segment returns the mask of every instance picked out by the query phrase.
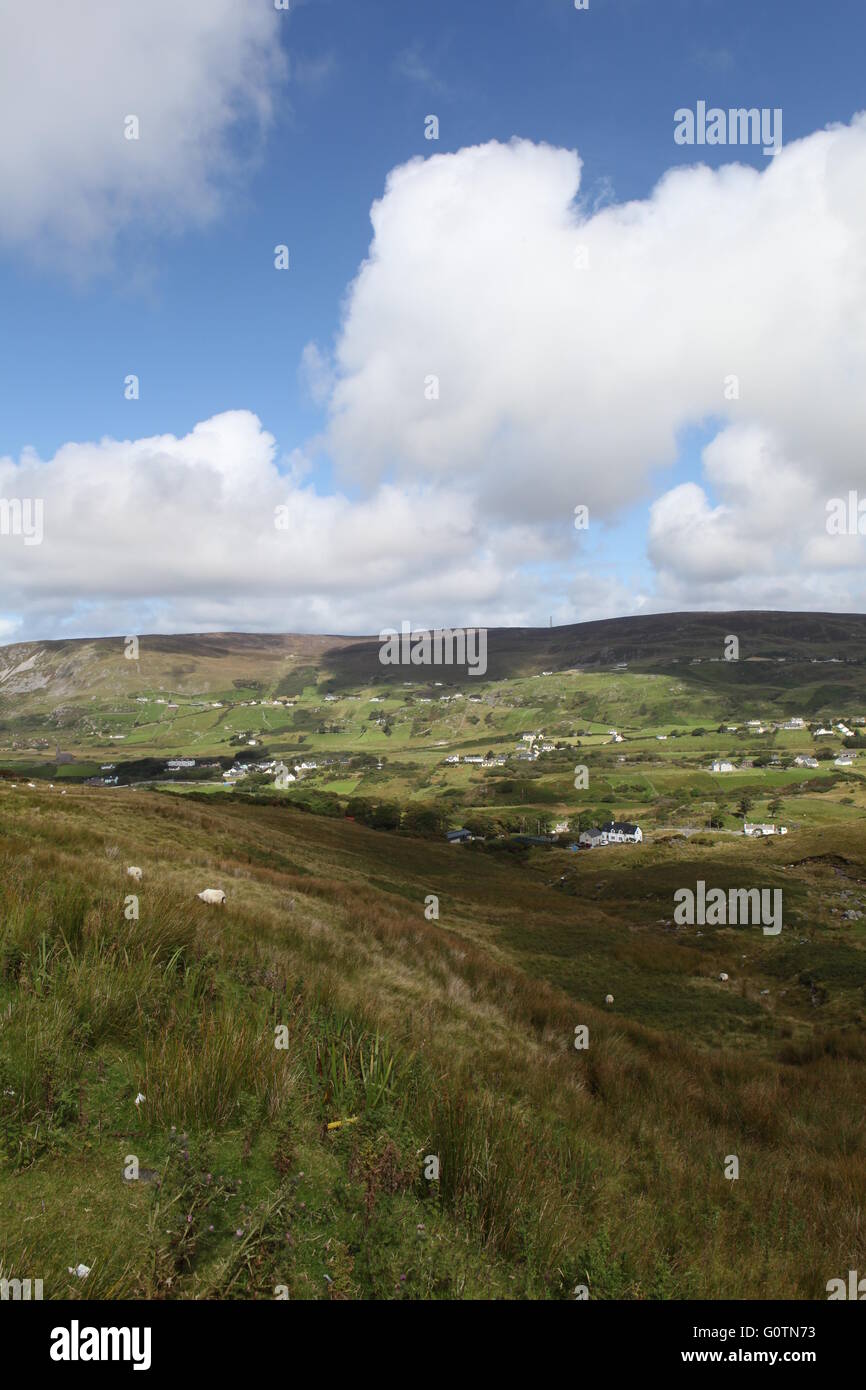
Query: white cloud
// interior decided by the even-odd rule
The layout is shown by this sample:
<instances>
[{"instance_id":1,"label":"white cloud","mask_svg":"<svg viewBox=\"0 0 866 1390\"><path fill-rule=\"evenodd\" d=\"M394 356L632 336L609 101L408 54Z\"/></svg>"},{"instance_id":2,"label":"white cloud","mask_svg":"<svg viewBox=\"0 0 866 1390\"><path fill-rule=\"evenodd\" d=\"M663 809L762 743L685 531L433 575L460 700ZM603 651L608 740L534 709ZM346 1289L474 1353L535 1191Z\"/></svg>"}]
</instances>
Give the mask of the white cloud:
<instances>
[{"instance_id":1,"label":"white cloud","mask_svg":"<svg viewBox=\"0 0 866 1390\"><path fill-rule=\"evenodd\" d=\"M514 140L415 160L393 171L372 213L374 236L367 259L351 288L335 354L338 379L331 402L330 446L345 476L357 480L428 477L475 495L491 516L557 522L580 500L604 519L645 495L652 469L674 461L683 428L715 418L768 431L781 458L838 486L861 469L866 432L866 119L790 144L761 172L740 164L679 169L665 176L647 200L583 211L579 199L581 163L576 153ZM739 400L724 399L728 375L739 377ZM439 378L439 399L426 398L425 379ZM580 246L589 254L585 270L575 264Z\"/></svg>"},{"instance_id":2,"label":"white cloud","mask_svg":"<svg viewBox=\"0 0 866 1390\"><path fill-rule=\"evenodd\" d=\"M173 229L205 222L219 210L226 181L239 173L241 164L233 157L233 137L241 134L248 157L270 117L275 86L284 73L279 12L267 4L239 4L234 0L151 0L90 0L78 6L63 0L46 0L40 4L4 5L0 11L0 243L27 248L44 260L80 268L108 255L117 234L124 228ZM136 141L124 138L125 117L138 116L141 137Z\"/></svg>"},{"instance_id":3,"label":"white cloud","mask_svg":"<svg viewBox=\"0 0 866 1390\"><path fill-rule=\"evenodd\" d=\"M866 392L866 119L788 145L760 172L738 165L681 169L667 176L645 201L593 209L579 203L580 161L576 153L519 141L419 159L393 172L372 214L375 240L350 292L333 355L309 343L300 368L315 399L328 399L327 447L345 490L324 497L309 483L309 460L297 450L284 460L255 415L237 410L200 423L186 436L64 445L52 459L0 459L0 497L44 497L44 544L32 547L0 535L4 598L0 623L43 634L234 627L371 632L407 619L418 624L530 622L686 607L866 608L863 542L826 534L826 501L865 484ZM716 430L697 477L652 497L657 469L676 460L688 427ZM635 503L650 500L646 574L634 541ZM571 525L576 502L591 507L590 550ZM289 530L274 528L274 508L288 505ZM738 376L739 399L726 400L725 381ZM439 399L427 399L425 379L439 379ZM580 246L589 248L586 270L574 264Z\"/></svg>"},{"instance_id":4,"label":"white cloud","mask_svg":"<svg viewBox=\"0 0 866 1390\"><path fill-rule=\"evenodd\" d=\"M357 502L338 494L321 497L305 479L304 459L278 460L276 443L252 413L236 410L199 423L188 435L64 445L52 459L42 461L30 450L17 461L0 458L0 497L43 499L45 533L41 545L27 546L22 535L0 535L5 630L20 616L26 633L46 635L116 631L216 629L227 627L375 632L402 621L447 623L459 612L469 623L497 610L514 578L493 552L484 531L457 496L417 485L398 488L385 484Z\"/></svg>"}]
</instances>

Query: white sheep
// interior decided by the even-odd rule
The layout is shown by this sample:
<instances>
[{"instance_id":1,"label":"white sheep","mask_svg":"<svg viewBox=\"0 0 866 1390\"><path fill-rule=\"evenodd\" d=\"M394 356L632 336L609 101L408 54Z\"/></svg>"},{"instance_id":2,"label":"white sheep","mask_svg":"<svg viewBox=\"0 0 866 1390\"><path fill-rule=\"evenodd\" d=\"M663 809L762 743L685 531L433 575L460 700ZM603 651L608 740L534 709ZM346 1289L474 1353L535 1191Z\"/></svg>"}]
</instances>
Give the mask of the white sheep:
<instances>
[{"instance_id":1,"label":"white sheep","mask_svg":"<svg viewBox=\"0 0 866 1390\"><path fill-rule=\"evenodd\" d=\"M614 1002L614 996L611 994L607 994L605 997L605 1005L612 1005Z\"/></svg>"},{"instance_id":2,"label":"white sheep","mask_svg":"<svg viewBox=\"0 0 866 1390\"><path fill-rule=\"evenodd\" d=\"M721 972L718 977L721 982L728 982L729 978L728 974L724 972Z\"/></svg>"},{"instance_id":3,"label":"white sheep","mask_svg":"<svg viewBox=\"0 0 866 1390\"><path fill-rule=\"evenodd\" d=\"M214 905L224 905L226 900L226 895L224 891L220 889L207 888L196 895L199 899L206 903Z\"/></svg>"},{"instance_id":4,"label":"white sheep","mask_svg":"<svg viewBox=\"0 0 866 1390\"><path fill-rule=\"evenodd\" d=\"M135 866L129 866L126 871L128 876L138 882L142 881L143 873L142 868Z\"/></svg>"}]
</instances>

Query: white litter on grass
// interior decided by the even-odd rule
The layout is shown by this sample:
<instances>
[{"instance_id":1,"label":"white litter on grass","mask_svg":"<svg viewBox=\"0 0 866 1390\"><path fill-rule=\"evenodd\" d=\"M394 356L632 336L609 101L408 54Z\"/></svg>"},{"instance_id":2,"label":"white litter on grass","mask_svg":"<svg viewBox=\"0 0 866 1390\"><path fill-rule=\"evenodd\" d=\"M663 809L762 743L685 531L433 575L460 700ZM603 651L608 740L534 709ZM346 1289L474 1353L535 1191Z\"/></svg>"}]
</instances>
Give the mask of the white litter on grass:
<instances>
[{"instance_id":1,"label":"white litter on grass","mask_svg":"<svg viewBox=\"0 0 866 1390\"><path fill-rule=\"evenodd\" d=\"M142 1093L138 1093L136 1097L134 1102L136 1106L139 1106L141 1103L146 1101L146 1096Z\"/></svg>"},{"instance_id":2,"label":"white litter on grass","mask_svg":"<svg viewBox=\"0 0 866 1390\"><path fill-rule=\"evenodd\" d=\"M68 1272L77 1276L78 1278L83 1279L87 1277L91 1271L91 1268L80 1262L76 1267L68 1267Z\"/></svg>"}]
</instances>

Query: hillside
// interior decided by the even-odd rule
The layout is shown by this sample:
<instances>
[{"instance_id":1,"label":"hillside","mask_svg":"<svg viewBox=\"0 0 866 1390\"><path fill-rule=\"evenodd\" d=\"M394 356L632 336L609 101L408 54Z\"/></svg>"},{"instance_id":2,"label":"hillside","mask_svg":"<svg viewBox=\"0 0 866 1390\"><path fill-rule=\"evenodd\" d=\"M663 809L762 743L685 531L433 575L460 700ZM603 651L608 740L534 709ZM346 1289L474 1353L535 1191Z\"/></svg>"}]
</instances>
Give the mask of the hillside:
<instances>
[{"instance_id":1,"label":"hillside","mask_svg":"<svg viewBox=\"0 0 866 1390\"><path fill-rule=\"evenodd\" d=\"M292 1298L570 1297L579 1283L595 1298L821 1298L827 1278L861 1264L864 1171L866 841L860 825L799 833L764 845L712 835L574 856L534 851L525 864L273 806L71 786L67 792L0 783L0 1272L9 1277L40 1271L47 1297L272 1298L280 1288ZM711 883L784 885L786 926L778 938L744 927L673 928L672 892L700 877ZM226 908L207 908L194 895L209 884L227 891ZM588 1048L575 1049L576 1026L589 1027ZM66 1273L80 1261L91 1269L85 1283ZM741 1163L736 1182L723 1172L730 1154ZM128 863L143 867L140 887L125 875Z\"/></svg>"},{"instance_id":2,"label":"hillside","mask_svg":"<svg viewBox=\"0 0 866 1390\"><path fill-rule=\"evenodd\" d=\"M419 668L388 667L379 662L379 642L374 638L292 634L219 633L141 636L139 660L124 660L124 637L19 643L0 647L0 707L26 712L53 703L134 694L144 687L188 694L219 694L254 681L269 690L305 667L333 686L420 678ZM665 671L696 659L721 662L726 635L735 634L740 640L741 662L724 664L723 670L747 684L770 685L769 694L790 684L789 672L756 670L758 661L803 665L834 662L856 669L830 672L831 679L862 688L866 645L866 615L767 612L701 613L688 612L613 619L549 628L489 628L487 680L540 674L544 669L609 668L624 662L642 671ZM711 679L710 673L689 670L689 679ZM447 676L467 678L466 668L455 667Z\"/></svg>"}]
</instances>

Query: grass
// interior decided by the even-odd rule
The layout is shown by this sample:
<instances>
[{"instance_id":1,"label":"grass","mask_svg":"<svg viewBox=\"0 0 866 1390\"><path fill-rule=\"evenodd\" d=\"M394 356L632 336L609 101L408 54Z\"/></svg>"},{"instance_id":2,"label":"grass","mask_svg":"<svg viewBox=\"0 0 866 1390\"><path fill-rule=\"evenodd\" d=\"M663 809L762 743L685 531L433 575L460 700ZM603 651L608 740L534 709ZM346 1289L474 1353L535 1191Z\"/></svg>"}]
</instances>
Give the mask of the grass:
<instances>
[{"instance_id":1,"label":"grass","mask_svg":"<svg viewBox=\"0 0 866 1390\"><path fill-rule=\"evenodd\" d=\"M573 856L534 850L525 865L273 807L84 788L28 792L0 786L0 1263L6 1277L43 1277L46 1297L273 1298L278 1287L294 1298L570 1297L577 1282L601 1298L821 1297L828 1277L863 1264L864 1150L864 925L841 914L864 900L866 841L859 823L794 833L774 845L721 836ZM782 883L786 896L785 929L777 940L747 928L672 929L672 891L695 881ZM208 909L194 895L206 883L225 887L228 906ZM740 1156L740 1180L724 1179L725 1157ZM427 894L440 896L440 919L425 919ZM574 1049L575 1025L589 1027L589 1048ZM85 1282L67 1275L80 1260L92 1268ZM140 886L125 877L128 862L144 867ZM132 1157L146 1177L124 1177Z\"/></svg>"}]
</instances>

